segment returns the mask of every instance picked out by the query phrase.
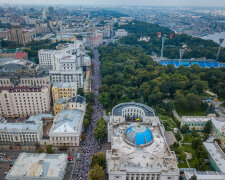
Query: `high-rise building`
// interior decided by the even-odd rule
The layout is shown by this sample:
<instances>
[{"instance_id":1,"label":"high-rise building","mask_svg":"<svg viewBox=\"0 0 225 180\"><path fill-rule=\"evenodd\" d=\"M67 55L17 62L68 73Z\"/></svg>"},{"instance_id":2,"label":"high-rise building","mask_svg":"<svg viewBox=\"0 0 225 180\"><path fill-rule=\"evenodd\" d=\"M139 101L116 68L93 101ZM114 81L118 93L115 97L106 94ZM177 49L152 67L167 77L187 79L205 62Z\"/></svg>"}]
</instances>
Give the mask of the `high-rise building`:
<instances>
[{"instance_id":1,"label":"high-rise building","mask_svg":"<svg viewBox=\"0 0 225 180\"><path fill-rule=\"evenodd\" d=\"M11 118L20 117L25 117L39 113L42 113L50 111L50 105L49 88L47 87L27 87L15 86L13 87L0 87L0 115L4 117L13 117Z\"/></svg>"},{"instance_id":2,"label":"high-rise building","mask_svg":"<svg viewBox=\"0 0 225 180\"><path fill-rule=\"evenodd\" d=\"M35 36L35 30L31 29L33 30L26 30L23 28L17 27L12 28L10 31L7 32L7 37L8 41L16 42L16 43L20 44L25 45L32 41L32 40Z\"/></svg>"},{"instance_id":3,"label":"high-rise building","mask_svg":"<svg viewBox=\"0 0 225 180\"><path fill-rule=\"evenodd\" d=\"M74 82L76 83L78 88L83 88L84 86L84 78L85 74L83 70L83 66L84 67L90 66L91 62L90 57L86 54L85 50L81 41L75 41L74 44L68 44L63 47L59 50L41 50L38 52L40 65L43 66L47 67L50 69L49 73L51 78L51 82L53 83L60 82Z\"/></svg>"}]
</instances>

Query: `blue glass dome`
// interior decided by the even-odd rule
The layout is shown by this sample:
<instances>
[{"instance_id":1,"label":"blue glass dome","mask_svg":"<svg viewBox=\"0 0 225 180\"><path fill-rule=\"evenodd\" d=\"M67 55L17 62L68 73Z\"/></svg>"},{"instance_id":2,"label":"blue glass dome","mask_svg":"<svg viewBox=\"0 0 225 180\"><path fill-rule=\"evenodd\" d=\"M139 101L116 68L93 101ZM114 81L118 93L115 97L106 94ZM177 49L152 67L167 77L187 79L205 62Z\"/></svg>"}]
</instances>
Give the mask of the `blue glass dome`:
<instances>
[{"instance_id":1,"label":"blue glass dome","mask_svg":"<svg viewBox=\"0 0 225 180\"><path fill-rule=\"evenodd\" d=\"M153 136L151 131L146 127L142 125L138 126L138 124L133 124L125 130L124 134L124 138L127 142L132 144L133 145L137 146L141 146L150 144L153 140Z\"/></svg>"}]
</instances>

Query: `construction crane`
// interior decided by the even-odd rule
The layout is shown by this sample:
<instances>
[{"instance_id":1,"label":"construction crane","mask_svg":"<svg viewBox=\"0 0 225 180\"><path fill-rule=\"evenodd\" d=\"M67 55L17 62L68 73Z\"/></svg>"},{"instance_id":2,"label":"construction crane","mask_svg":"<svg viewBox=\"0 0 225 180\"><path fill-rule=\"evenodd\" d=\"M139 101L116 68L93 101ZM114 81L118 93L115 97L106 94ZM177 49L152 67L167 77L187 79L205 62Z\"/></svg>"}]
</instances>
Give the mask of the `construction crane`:
<instances>
[{"instance_id":1,"label":"construction crane","mask_svg":"<svg viewBox=\"0 0 225 180\"><path fill-rule=\"evenodd\" d=\"M166 38L166 36L165 34L162 38L162 45L161 50L161 54L160 58L162 59L163 58L164 46Z\"/></svg>"},{"instance_id":2,"label":"construction crane","mask_svg":"<svg viewBox=\"0 0 225 180\"><path fill-rule=\"evenodd\" d=\"M221 46L224 40L225 39L221 38L219 40L219 44L218 51L216 56L216 60L218 60L220 54Z\"/></svg>"}]
</instances>

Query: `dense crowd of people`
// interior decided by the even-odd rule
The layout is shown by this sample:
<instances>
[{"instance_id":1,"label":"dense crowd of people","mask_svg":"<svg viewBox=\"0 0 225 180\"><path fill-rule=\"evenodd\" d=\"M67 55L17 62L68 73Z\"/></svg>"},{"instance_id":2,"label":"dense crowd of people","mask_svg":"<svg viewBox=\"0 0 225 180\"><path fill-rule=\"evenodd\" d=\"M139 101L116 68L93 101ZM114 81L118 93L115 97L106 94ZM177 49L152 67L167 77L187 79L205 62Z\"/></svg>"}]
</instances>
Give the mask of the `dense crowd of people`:
<instances>
[{"instance_id":1,"label":"dense crowd of people","mask_svg":"<svg viewBox=\"0 0 225 180\"><path fill-rule=\"evenodd\" d=\"M81 153L80 151L81 157L80 155L81 160L79 164L78 165L77 176L76 180L87 180L88 178L88 173L90 169L91 159L92 156L97 153L100 149L100 145L97 139L95 139L94 134L94 130L96 126L97 121L102 117L102 106L100 102L98 101L99 89L100 85L101 87L101 81L100 66L99 55L97 50L94 50L94 57L92 60L93 67L92 82L92 90L95 94L95 99L93 105L93 109L94 109L90 126L87 129L85 135L85 140L81 145Z\"/></svg>"}]
</instances>

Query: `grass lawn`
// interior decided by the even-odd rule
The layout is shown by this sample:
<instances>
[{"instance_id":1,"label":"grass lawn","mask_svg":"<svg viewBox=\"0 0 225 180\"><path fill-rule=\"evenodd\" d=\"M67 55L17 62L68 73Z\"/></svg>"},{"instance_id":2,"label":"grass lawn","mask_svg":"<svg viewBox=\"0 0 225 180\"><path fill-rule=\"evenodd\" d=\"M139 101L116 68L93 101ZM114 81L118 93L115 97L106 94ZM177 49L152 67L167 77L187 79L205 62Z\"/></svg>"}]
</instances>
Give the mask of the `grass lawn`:
<instances>
[{"instance_id":1,"label":"grass lawn","mask_svg":"<svg viewBox=\"0 0 225 180\"><path fill-rule=\"evenodd\" d=\"M176 110L178 114L180 117L183 116L205 116L206 109L200 109L192 111L185 110L178 108L176 108Z\"/></svg>"},{"instance_id":2,"label":"grass lawn","mask_svg":"<svg viewBox=\"0 0 225 180\"><path fill-rule=\"evenodd\" d=\"M192 159L188 160L189 164L191 168L196 168L196 164L198 163L198 158L197 158L195 149L193 149L191 145L182 144L182 147L185 152L188 152L192 154ZM209 165L205 165L205 170L212 170L210 166Z\"/></svg>"},{"instance_id":3,"label":"grass lawn","mask_svg":"<svg viewBox=\"0 0 225 180\"><path fill-rule=\"evenodd\" d=\"M188 166L185 160L183 164L179 163L178 166L178 168L188 168Z\"/></svg>"},{"instance_id":4,"label":"grass lawn","mask_svg":"<svg viewBox=\"0 0 225 180\"><path fill-rule=\"evenodd\" d=\"M184 140L183 139L182 143L192 143L192 142L194 138L190 135L186 135L188 134L184 135L183 134Z\"/></svg>"},{"instance_id":5,"label":"grass lawn","mask_svg":"<svg viewBox=\"0 0 225 180\"><path fill-rule=\"evenodd\" d=\"M176 128L176 125L171 121L173 121L171 117L162 115L159 115L159 117L161 121L161 123L164 123L162 124L167 123L168 123L170 128Z\"/></svg>"}]
</instances>

